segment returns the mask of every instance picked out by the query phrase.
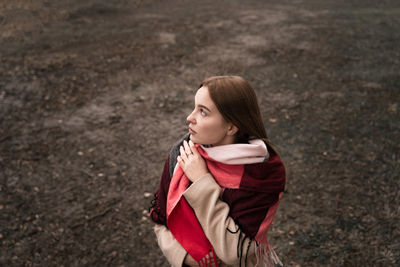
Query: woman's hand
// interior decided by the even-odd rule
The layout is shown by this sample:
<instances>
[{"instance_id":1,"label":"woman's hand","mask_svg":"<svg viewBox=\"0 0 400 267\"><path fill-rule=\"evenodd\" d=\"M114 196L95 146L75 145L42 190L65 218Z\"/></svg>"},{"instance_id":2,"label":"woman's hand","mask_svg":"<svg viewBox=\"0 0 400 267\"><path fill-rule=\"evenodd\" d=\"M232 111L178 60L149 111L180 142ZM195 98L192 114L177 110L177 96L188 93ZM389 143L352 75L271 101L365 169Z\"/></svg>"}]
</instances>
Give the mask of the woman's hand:
<instances>
[{"instance_id":1,"label":"woman's hand","mask_svg":"<svg viewBox=\"0 0 400 267\"><path fill-rule=\"evenodd\" d=\"M184 266L196 267L200 266L199 265L190 254L187 253L184 259Z\"/></svg>"},{"instance_id":2,"label":"woman's hand","mask_svg":"<svg viewBox=\"0 0 400 267\"><path fill-rule=\"evenodd\" d=\"M192 141L190 139L189 143L185 140L180 148L180 156L176 157L180 166L190 181L194 182L204 175L208 173L208 170L205 161L200 154Z\"/></svg>"}]
</instances>

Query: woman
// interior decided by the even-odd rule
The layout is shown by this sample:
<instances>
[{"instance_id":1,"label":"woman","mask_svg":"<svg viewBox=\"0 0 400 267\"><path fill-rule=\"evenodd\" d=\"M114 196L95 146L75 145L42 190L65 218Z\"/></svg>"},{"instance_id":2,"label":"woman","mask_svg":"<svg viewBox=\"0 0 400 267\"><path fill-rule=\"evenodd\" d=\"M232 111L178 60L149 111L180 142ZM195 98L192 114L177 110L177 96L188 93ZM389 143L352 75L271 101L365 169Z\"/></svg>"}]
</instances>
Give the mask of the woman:
<instances>
[{"instance_id":1,"label":"woman","mask_svg":"<svg viewBox=\"0 0 400 267\"><path fill-rule=\"evenodd\" d=\"M156 222L155 229L159 246L172 266L271 266L281 263L267 241L267 233L274 216L285 185L285 172L283 164L269 142L262 120L255 93L247 81L237 76L216 76L203 80L195 96L195 106L193 112L186 118L189 125L189 134L175 144L171 150L164 167L159 189L155 195L150 213L152 220Z\"/></svg>"}]
</instances>

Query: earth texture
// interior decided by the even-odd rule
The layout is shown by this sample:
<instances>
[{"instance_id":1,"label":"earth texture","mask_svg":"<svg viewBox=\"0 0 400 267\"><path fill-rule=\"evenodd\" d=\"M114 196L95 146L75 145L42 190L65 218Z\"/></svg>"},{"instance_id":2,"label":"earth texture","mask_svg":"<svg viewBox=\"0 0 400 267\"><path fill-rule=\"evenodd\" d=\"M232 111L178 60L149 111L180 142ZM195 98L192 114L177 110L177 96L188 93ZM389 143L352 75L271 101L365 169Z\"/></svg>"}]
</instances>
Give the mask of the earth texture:
<instances>
[{"instance_id":1,"label":"earth texture","mask_svg":"<svg viewBox=\"0 0 400 267\"><path fill-rule=\"evenodd\" d=\"M186 116L192 111L195 91L202 79L212 75L234 74L245 77L256 90L267 132L285 164L287 173L287 186L270 233L270 241L285 266L400 266L400 119L400 5L399 1L343 0L332 1L312 0L250 0L246 1L142 0L0 1L0 266L169 266L157 245L147 210L158 185L164 161L172 144L187 132Z\"/></svg>"}]
</instances>

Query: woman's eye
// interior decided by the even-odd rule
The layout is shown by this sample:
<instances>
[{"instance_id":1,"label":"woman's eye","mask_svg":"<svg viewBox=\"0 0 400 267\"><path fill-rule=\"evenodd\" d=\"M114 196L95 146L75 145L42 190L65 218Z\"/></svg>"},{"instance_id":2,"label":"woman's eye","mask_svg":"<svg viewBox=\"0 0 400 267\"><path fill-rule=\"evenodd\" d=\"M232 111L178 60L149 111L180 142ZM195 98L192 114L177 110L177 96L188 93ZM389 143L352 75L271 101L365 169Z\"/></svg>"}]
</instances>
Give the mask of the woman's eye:
<instances>
[{"instance_id":1,"label":"woman's eye","mask_svg":"<svg viewBox=\"0 0 400 267\"><path fill-rule=\"evenodd\" d=\"M206 116L207 115L205 111L202 109L200 109L200 113L202 116Z\"/></svg>"}]
</instances>

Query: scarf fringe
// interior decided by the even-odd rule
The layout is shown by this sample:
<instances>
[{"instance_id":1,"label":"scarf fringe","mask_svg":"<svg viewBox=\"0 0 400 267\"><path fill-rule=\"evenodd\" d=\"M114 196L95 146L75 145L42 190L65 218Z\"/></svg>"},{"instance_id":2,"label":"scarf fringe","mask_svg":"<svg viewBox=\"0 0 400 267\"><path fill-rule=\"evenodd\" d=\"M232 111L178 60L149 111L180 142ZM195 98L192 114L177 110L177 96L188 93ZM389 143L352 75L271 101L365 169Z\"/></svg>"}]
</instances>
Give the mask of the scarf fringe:
<instances>
[{"instance_id":1,"label":"scarf fringe","mask_svg":"<svg viewBox=\"0 0 400 267\"><path fill-rule=\"evenodd\" d=\"M256 248L256 256L257 262L255 266L258 267L273 267L276 265L283 266L283 264L275 252L273 248L270 244L264 245L266 244L259 244Z\"/></svg>"},{"instance_id":2,"label":"scarf fringe","mask_svg":"<svg viewBox=\"0 0 400 267\"><path fill-rule=\"evenodd\" d=\"M199 261L198 262L199 267L206 267L213 266L218 267L219 265L216 257L215 254L214 250L211 250L210 252ZM214 265L212 264L213 262L211 261L214 261Z\"/></svg>"}]
</instances>

